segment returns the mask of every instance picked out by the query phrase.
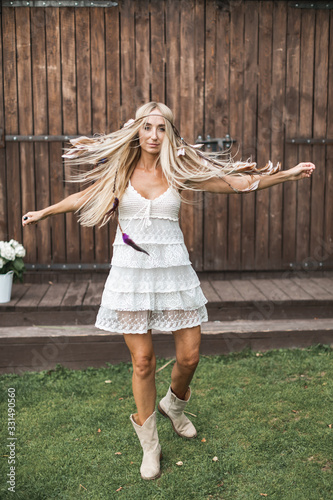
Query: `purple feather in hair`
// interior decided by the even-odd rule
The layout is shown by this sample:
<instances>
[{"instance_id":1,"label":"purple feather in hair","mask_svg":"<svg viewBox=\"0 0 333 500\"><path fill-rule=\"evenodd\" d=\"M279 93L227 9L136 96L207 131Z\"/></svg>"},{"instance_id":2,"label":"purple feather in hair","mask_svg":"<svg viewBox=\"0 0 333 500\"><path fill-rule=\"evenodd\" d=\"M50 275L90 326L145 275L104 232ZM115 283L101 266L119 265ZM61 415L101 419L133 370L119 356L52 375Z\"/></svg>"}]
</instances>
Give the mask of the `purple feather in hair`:
<instances>
[{"instance_id":1,"label":"purple feather in hair","mask_svg":"<svg viewBox=\"0 0 333 500\"><path fill-rule=\"evenodd\" d=\"M118 220L118 224L121 231L122 235L123 242L127 245L131 246L134 249L140 252L142 252L148 255L149 255L149 253L140 247L125 233L124 233L120 224L119 219Z\"/></svg>"},{"instance_id":2,"label":"purple feather in hair","mask_svg":"<svg viewBox=\"0 0 333 500\"><path fill-rule=\"evenodd\" d=\"M116 197L115 197L112 208L104 215L108 216L111 215L117 210L119 203L119 199Z\"/></svg>"},{"instance_id":3,"label":"purple feather in hair","mask_svg":"<svg viewBox=\"0 0 333 500\"><path fill-rule=\"evenodd\" d=\"M140 252L142 252L148 255L149 257L149 253L145 250L136 244L126 233L122 232L122 237L125 244L130 246L136 250Z\"/></svg>"}]
</instances>

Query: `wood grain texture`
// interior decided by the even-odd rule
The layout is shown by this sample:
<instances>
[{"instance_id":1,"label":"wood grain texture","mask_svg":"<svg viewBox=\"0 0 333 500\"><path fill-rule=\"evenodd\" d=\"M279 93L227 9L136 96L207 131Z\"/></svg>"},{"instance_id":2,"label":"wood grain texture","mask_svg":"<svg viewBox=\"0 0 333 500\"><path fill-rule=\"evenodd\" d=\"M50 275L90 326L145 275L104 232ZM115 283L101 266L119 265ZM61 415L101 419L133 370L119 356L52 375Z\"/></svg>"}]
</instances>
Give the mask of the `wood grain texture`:
<instances>
[{"instance_id":1,"label":"wood grain texture","mask_svg":"<svg viewBox=\"0 0 333 500\"><path fill-rule=\"evenodd\" d=\"M290 265L300 268L329 269L333 264L333 146L299 146L285 142L292 138L333 137L332 120L333 85L332 14L325 10L295 9L286 1L279 2L199 0L137 0L122 0L118 6L110 8L2 8L0 124L7 134L86 134L110 132L132 117L137 107L151 99L162 100L174 111L177 127L190 143L199 136L223 137L228 132L235 140L241 159L253 158L261 166L269 160L283 160L283 168L289 168L299 161L313 160L318 166L311 181L289 182L267 190L240 196L215 195L208 193L188 196L196 203L182 207L182 225L193 265L198 270L235 272L288 269ZM89 262L106 263L111 259L115 222L102 230L79 228L75 214L57 216L21 231L21 213L55 203L82 187L68 183L69 173L61 158L63 143L8 143L0 152L0 238L22 240L27 250L26 262Z\"/></svg>"},{"instance_id":2,"label":"wood grain texture","mask_svg":"<svg viewBox=\"0 0 333 500\"><path fill-rule=\"evenodd\" d=\"M31 67L31 38L29 9L15 9L16 32L17 54L17 65L18 109L19 117L25 117L19 120L19 132L23 135L33 134L32 82ZM35 183L34 160L34 153L33 144L25 143L20 143L20 159L22 206L22 215L28 211L35 210ZM23 232L23 244L26 250L26 258L30 261L37 261L35 240L36 232L36 227L28 227Z\"/></svg>"},{"instance_id":3,"label":"wood grain texture","mask_svg":"<svg viewBox=\"0 0 333 500\"><path fill-rule=\"evenodd\" d=\"M135 109L135 92L133 92L135 84L135 28L134 3L130 0L123 0L120 6L120 25L121 29L120 33L121 53L121 122L124 123L133 116Z\"/></svg>"},{"instance_id":4,"label":"wood grain texture","mask_svg":"<svg viewBox=\"0 0 333 500\"><path fill-rule=\"evenodd\" d=\"M257 128L258 126L257 149L257 162L259 166L264 166L271 157L271 83L272 61L272 37L273 19L272 2L261 2L259 9L259 54L258 62L259 66L258 93ZM269 200L270 194L268 190L263 190L256 193L256 268L261 269L269 268Z\"/></svg>"},{"instance_id":5,"label":"wood grain texture","mask_svg":"<svg viewBox=\"0 0 333 500\"><path fill-rule=\"evenodd\" d=\"M150 101L150 77L156 68L150 67L150 59L156 49L152 39L151 47L150 45L150 15L154 18L154 24L155 26L156 16L154 11L151 15L149 11L149 1L145 0L140 4L140 8L136 10L135 15L135 90L136 108Z\"/></svg>"},{"instance_id":6,"label":"wood grain texture","mask_svg":"<svg viewBox=\"0 0 333 500\"><path fill-rule=\"evenodd\" d=\"M19 124L17 94L16 36L15 29L15 11L12 9L5 9L2 14L3 30L3 80L4 98L5 130L7 134L17 134L19 130ZM19 156L19 145L11 142L6 145L6 174L7 222L7 228L6 239L13 238L22 242L21 218L22 212L21 208L20 185Z\"/></svg>"},{"instance_id":7,"label":"wood grain texture","mask_svg":"<svg viewBox=\"0 0 333 500\"><path fill-rule=\"evenodd\" d=\"M7 200L6 177L6 167L5 148L0 148L0 240L7 240L7 233L8 229L7 224ZM4 88L3 81L4 77L3 72L3 59L2 54L3 46L2 25L0 22L0 127L4 132L5 128L4 101Z\"/></svg>"},{"instance_id":8,"label":"wood grain texture","mask_svg":"<svg viewBox=\"0 0 333 500\"><path fill-rule=\"evenodd\" d=\"M243 132L243 97L244 75L244 5L237 2L231 2L230 25L230 118L230 136L237 141L233 148L233 154L236 153L237 147L241 148ZM233 270L237 270L241 268L241 238L242 216L242 196L236 194L228 195L228 231L227 235L228 241L227 257L228 261L228 269ZM240 159L238 155L237 159Z\"/></svg>"},{"instance_id":9,"label":"wood grain texture","mask_svg":"<svg viewBox=\"0 0 333 500\"><path fill-rule=\"evenodd\" d=\"M289 8L287 14L287 32L286 41L287 45L286 64L285 114L285 139L297 138L299 129L299 84L300 72L300 41L301 19L301 10ZM297 183L288 182L283 185L283 223L282 260L285 267L295 262L296 258L296 226L297 216L296 212L297 206ZM284 153L285 159L283 167L285 169L289 168L298 163L298 147L289 143L285 143Z\"/></svg>"},{"instance_id":10,"label":"wood grain texture","mask_svg":"<svg viewBox=\"0 0 333 500\"><path fill-rule=\"evenodd\" d=\"M77 135L77 89L76 66L75 24L75 9L71 7L60 8L60 23L61 29L60 33L61 43L62 92L63 134ZM79 262L80 258L80 231L76 217L72 212L65 215L66 238L66 262ZM68 162L64 161L64 175L65 181L64 192L64 196L68 196L73 193L79 190L79 186L69 182L71 178L71 171Z\"/></svg>"},{"instance_id":11,"label":"wood grain texture","mask_svg":"<svg viewBox=\"0 0 333 500\"><path fill-rule=\"evenodd\" d=\"M206 27L206 48L205 71L205 103L204 130L199 134L204 137L208 135L212 137L223 137L230 132L229 127L229 63L230 41L230 23L228 11L217 9L213 2L207 3ZM228 198L224 194L204 193L204 260L203 265L205 270L212 270L225 269L227 265L228 231ZM216 44L217 33L220 33L220 43Z\"/></svg>"},{"instance_id":12,"label":"wood grain texture","mask_svg":"<svg viewBox=\"0 0 333 500\"><path fill-rule=\"evenodd\" d=\"M165 102L165 55L164 32L164 17L165 13L164 8L164 0L150 0L150 21L151 35L150 33L151 41L150 54L151 62L150 73L151 95L151 100L158 102ZM140 71L144 70L144 66Z\"/></svg>"},{"instance_id":13,"label":"wood grain texture","mask_svg":"<svg viewBox=\"0 0 333 500\"><path fill-rule=\"evenodd\" d=\"M327 120L328 98L328 79L329 75L328 71L329 41L329 17L326 12L321 10L316 12L315 42L314 79L313 138L322 138L327 137ZM309 201L310 221L310 245L309 252L310 258L308 264L312 268L318 269L319 262L315 255L322 246L324 239L324 224L325 198L323 194L325 190L326 171L325 164L325 146L321 145L314 145L312 160L316 166L316 170L311 180L311 196Z\"/></svg>"},{"instance_id":14,"label":"wood grain texture","mask_svg":"<svg viewBox=\"0 0 333 500\"><path fill-rule=\"evenodd\" d=\"M195 42L196 38L196 28L200 29L200 25L197 26L195 15L195 0L185 1L180 1L181 9L180 44L181 48L180 59L180 72L182 76L180 83L180 127L181 133L187 142L191 143L195 142L194 131L194 125L196 117L196 99L194 81L195 81L196 59ZM201 203L202 195L198 193L187 192L184 196L189 203L183 203L181 209L181 225L191 261L198 270L202 269L202 214Z\"/></svg>"},{"instance_id":15,"label":"wood grain texture","mask_svg":"<svg viewBox=\"0 0 333 500\"><path fill-rule=\"evenodd\" d=\"M285 101L286 56L286 40L285 33L280 27L286 26L287 18L287 4L278 2L273 5L273 19L272 66L271 105L271 126L272 130L271 137L271 160L274 164L283 163L283 155L284 125L285 119L284 115ZM269 267L280 269L282 262L282 228L283 206L283 185L281 184L270 188L269 222Z\"/></svg>"},{"instance_id":16,"label":"wood grain texture","mask_svg":"<svg viewBox=\"0 0 333 500\"><path fill-rule=\"evenodd\" d=\"M61 81L60 37L60 13L59 9L45 9L46 29L46 47L47 69L48 107L48 119L49 133L52 135L62 135L62 104ZM56 204L64 198L64 177L63 162L61 158L63 143L49 143L49 150L50 174L50 204ZM51 218L52 252L52 261L56 263L62 263L66 262L66 244L65 221L65 215L58 215Z\"/></svg>"},{"instance_id":17,"label":"wood grain texture","mask_svg":"<svg viewBox=\"0 0 333 500\"><path fill-rule=\"evenodd\" d=\"M242 156L244 160L250 158L255 159L257 154L256 146L257 142L257 115L258 71L258 9L254 9L250 2L246 2L244 8L244 77L244 114L243 118L244 122L242 146ZM242 269L253 269L255 262L255 193L250 193L242 197L242 220L241 243L241 265Z\"/></svg>"},{"instance_id":18,"label":"wood grain texture","mask_svg":"<svg viewBox=\"0 0 333 500\"><path fill-rule=\"evenodd\" d=\"M312 137L313 131L312 123L313 121L313 93L314 89L313 84L314 69L315 27L315 17L311 11L306 9L302 11L301 22L301 51L300 74L300 104L299 133L300 137L307 138ZM297 184L297 198L296 261L304 265L310 256L310 200L311 186L310 182L302 181ZM311 146L303 145L299 147L299 161L311 161L312 157L312 150Z\"/></svg>"},{"instance_id":19,"label":"wood grain texture","mask_svg":"<svg viewBox=\"0 0 333 500\"><path fill-rule=\"evenodd\" d=\"M323 251L322 253L324 257L322 262L328 267L333 262L333 218L331 215L333 212L333 145L326 147L326 171L325 194L325 198L326 202L325 206L324 225L324 238ZM330 80L328 87L328 100L327 123L327 137L333 137L333 86ZM330 14L329 63L329 75L333 75L333 11Z\"/></svg>"}]
</instances>

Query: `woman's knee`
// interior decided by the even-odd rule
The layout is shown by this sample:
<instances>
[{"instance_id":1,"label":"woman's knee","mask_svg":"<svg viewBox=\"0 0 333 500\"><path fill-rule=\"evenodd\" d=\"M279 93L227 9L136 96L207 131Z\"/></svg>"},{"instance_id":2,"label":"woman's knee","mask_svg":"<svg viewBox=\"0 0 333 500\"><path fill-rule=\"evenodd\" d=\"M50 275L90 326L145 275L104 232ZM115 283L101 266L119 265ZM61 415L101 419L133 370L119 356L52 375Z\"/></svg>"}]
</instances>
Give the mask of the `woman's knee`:
<instances>
[{"instance_id":1,"label":"woman's knee","mask_svg":"<svg viewBox=\"0 0 333 500\"><path fill-rule=\"evenodd\" d=\"M154 354L140 354L133 357L133 370L136 376L140 378L144 379L148 377L155 372L156 366L156 358Z\"/></svg>"},{"instance_id":2,"label":"woman's knee","mask_svg":"<svg viewBox=\"0 0 333 500\"><path fill-rule=\"evenodd\" d=\"M200 358L199 349L195 350L192 350L194 351L184 353L177 356L177 363L183 367L189 370L194 371L196 368L199 362Z\"/></svg>"}]
</instances>

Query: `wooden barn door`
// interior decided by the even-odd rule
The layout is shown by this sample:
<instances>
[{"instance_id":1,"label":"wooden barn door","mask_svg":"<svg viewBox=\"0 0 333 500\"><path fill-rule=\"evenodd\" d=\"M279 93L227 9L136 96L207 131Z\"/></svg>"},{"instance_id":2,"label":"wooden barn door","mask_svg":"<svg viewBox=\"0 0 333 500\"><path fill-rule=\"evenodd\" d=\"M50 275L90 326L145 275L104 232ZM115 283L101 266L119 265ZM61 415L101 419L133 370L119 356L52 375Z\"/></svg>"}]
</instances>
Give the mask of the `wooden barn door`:
<instances>
[{"instance_id":1,"label":"wooden barn door","mask_svg":"<svg viewBox=\"0 0 333 500\"><path fill-rule=\"evenodd\" d=\"M116 2L99 2L99 7L74 7L75 2L61 2L65 7L20 7L24 2L2 2L0 86L0 221L0 240L13 238L22 241L27 250L26 262L44 267L93 265L107 267L111 257L115 226L90 229L79 227L73 214L54 217L21 231L21 214L56 202L81 187L68 182L69 173L61 158L62 150L70 136L109 132L116 129L133 115L138 106L150 100L162 101L172 108L182 135L192 144L199 136L223 138L228 134L235 140L232 151L236 159L252 158L262 165L270 159L288 168L302 160L312 160L318 165L313 180L276 186L272 189L240 196L234 195L199 194L189 195L189 203L182 206L181 222L192 263L200 271L279 270L301 267L305 269L332 269L333 132L332 128L333 18L330 8L300 8L304 3L282 1L162 0L120 0Z\"/></svg>"}]
</instances>

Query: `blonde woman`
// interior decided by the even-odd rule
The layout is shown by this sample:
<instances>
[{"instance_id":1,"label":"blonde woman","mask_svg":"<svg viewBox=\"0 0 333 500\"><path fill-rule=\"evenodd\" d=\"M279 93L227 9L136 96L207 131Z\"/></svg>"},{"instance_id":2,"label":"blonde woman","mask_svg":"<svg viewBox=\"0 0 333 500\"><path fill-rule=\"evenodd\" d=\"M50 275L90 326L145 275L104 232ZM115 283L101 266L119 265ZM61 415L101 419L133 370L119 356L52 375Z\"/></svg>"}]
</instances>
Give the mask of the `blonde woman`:
<instances>
[{"instance_id":1,"label":"blonde woman","mask_svg":"<svg viewBox=\"0 0 333 500\"><path fill-rule=\"evenodd\" d=\"M222 156L205 154L182 139L175 128L171 110L163 104L152 102L138 108L135 118L126 123L123 128L111 134L93 138L82 137L71 141L74 146L63 155L76 165L84 163L95 166L88 171L77 175L75 181L91 183L84 191L73 194L56 204L37 212L29 212L23 216L23 226L33 224L49 216L67 212L80 212L79 221L86 226L106 224L118 209L118 227L113 248L112 266L104 290L96 322L98 329L122 333L131 355L133 366L133 392L137 410L130 418L143 449L143 458L140 470L143 479L154 479L160 476L160 464L161 452L156 425L155 357L152 339L152 329L173 332L176 351L176 361L173 367L170 386L166 395L158 404L158 411L169 418L176 433L184 438L195 438L195 427L185 415L184 410L191 396L190 383L199 361L200 325L207 320L206 299L202 293L197 275L191 266L178 221L182 192L187 189L228 194L264 189L282 182L310 177L315 167L312 163L302 163L286 171L279 171L269 162L264 169L258 170L255 163L224 161Z\"/></svg>"}]
</instances>

